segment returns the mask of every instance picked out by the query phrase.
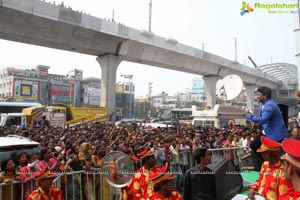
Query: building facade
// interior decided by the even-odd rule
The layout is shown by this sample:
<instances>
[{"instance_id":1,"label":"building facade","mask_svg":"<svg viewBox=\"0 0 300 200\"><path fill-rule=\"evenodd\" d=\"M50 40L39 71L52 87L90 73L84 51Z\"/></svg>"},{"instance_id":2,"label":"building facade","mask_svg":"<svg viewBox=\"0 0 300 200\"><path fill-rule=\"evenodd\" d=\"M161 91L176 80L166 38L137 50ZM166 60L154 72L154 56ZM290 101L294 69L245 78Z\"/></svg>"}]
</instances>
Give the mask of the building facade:
<instances>
[{"instance_id":1,"label":"building facade","mask_svg":"<svg viewBox=\"0 0 300 200\"><path fill-rule=\"evenodd\" d=\"M100 105L101 97L100 98L101 90L101 80L100 78L96 78L90 77L92 78L86 78L81 81L81 106L86 107L97 107Z\"/></svg>"},{"instance_id":2,"label":"building facade","mask_svg":"<svg viewBox=\"0 0 300 200\"><path fill-rule=\"evenodd\" d=\"M117 83L116 88L116 111L118 114L120 118L128 118L130 119L134 117L134 100L135 88L135 84L131 82L124 82L122 83Z\"/></svg>"}]
</instances>

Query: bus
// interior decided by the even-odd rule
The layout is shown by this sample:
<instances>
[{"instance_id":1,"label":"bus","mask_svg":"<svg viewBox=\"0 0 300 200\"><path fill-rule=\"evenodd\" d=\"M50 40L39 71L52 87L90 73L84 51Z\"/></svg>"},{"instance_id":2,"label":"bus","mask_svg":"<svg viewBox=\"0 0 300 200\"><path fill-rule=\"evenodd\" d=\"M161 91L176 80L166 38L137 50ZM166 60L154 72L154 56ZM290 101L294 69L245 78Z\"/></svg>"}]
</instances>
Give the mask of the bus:
<instances>
[{"instance_id":1,"label":"bus","mask_svg":"<svg viewBox=\"0 0 300 200\"><path fill-rule=\"evenodd\" d=\"M23 102L0 102L0 113L21 113L24 107L25 108L36 106L39 106L43 105L39 103Z\"/></svg>"},{"instance_id":2,"label":"bus","mask_svg":"<svg viewBox=\"0 0 300 200\"><path fill-rule=\"evenodd\" d=\"M176 121L181 123L186 122L192 122L193 118L192 113L192 108L174 108L170 110L171 117L171 121Z\"/></svg>"}]
</instances>

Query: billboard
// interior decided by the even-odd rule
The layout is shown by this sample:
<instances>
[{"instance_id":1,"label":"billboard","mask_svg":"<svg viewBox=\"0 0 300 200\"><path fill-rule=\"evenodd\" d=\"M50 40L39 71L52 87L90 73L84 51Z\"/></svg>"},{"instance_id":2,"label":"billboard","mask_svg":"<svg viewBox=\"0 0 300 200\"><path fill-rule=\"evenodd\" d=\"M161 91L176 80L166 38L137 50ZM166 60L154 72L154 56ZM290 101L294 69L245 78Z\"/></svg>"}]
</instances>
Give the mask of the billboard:
<instances>
[{"instance_id":1,"label":"billboard","mask_svg":"<svg viewBox=\"0 0 300 200\"><path fill-rule=\"evenodd\" d=\"M24 80L20 80L16 79L14 85L14 98L17 100L21 101L26 100L30 100L37 101L38 99L38 86L39 82L38 81Z\"/></svg>"},{"instance_id":2,"label":"billboard","mask_svg":"<svg viewBox=\"0 0 300 200\"><path fill-rule=\"evenodd\" d=\"M84 88L84 104L89 105L95 106L99 106L100 104L100 94L101 90L98 88L86 87L88 88Z\"/></svg>"},{"instance_id":3,"label":"billboard","mask_svg":"<svg viewBox=\"0 0 300 200\"><path fill-rule=\"evenodd\" d=\"M125 90L124 84L116 84L116 93L118 94L122 94L126 91Z\"/></svg>"},{"instance_id":4,"label":"billboard","mask_svg":"<svg viewBox=\"0 0 300 200\"><path fill-rule=\"evenodd\" d=\"M204 82L202 78L196 77L198 78L193 78L192 81L192 93L203 93L205 85L204 86Z\"/></svg>"}]
</instances>

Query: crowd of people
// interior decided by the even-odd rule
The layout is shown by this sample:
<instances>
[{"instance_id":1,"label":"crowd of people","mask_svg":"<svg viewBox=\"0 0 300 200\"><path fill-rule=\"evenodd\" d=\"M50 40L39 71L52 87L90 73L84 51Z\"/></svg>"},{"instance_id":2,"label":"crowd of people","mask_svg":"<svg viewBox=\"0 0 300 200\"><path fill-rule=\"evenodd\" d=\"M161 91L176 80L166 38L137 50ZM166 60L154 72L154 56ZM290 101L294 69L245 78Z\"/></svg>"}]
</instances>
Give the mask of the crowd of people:
<instances>
[{"instance_id":1,"label":"crowd of people","mask_svg":"<svg viewBox=\"0 0 300 200\"><path fill-rule=\"evenodd\" d=\"M19 151L15 156L14 154L8 162L2 162L2 171L10 164L10 170L20 172L29 166L33 168L40 167L46 166L49 170L58 172L71 170L75 171L84 170L90 170L101 167L101 159L108 153L112 151L121 151L130 156L135 156L147 147L153 152L156 159L155 166L163 166L167 161L170 165L169 168L178 173L175 183L175 187L180 191L183 186L183 175L185 171L195 165L193 157L193 152L200 147L205 147L209 149L216 148L238 146L248 146L250 142L260 130L255 128L240 126L230 126L220 129L195 127L191 125L181 124L175 124L171 125L167 128L159 128L144 127L139 124L132 124L117 126L111 123L97 122L93 123L89 122L66 128L56 127L52 127L28 128L24 130L19 130L15 127L2 127L0 131L3 136L12 134L27 137L40 143L41 149L41 155L27 155ZM18 176L20 173L15 173L14 180L26 181L27 177ZM4 183L8 179L5 172L0 181ZM136 162L138 168L142 166L137 162ZM231 157L229 153L225 156ZM23 194L28 195L29 191Z\"/></svg>"},{"instance_id":2,"label":"crowd of people","mask_svg":"<svg viewBox=\"0 0 300 200\"><path fill-rule=\"evenodd\" d=\"M279 137L272 135L268 128L272 121L271 113L274 105L263 105L270 99L269 90L265 95L265 90L260 90L259 101L262 105L260 116L256 117L251 114L249 110L245 110L246 117L253 122L251 126L229 125L223 128L206 128L185 124L172 124L164 128L145 127L138 123L126 124L117 126L113 123L103 122L87 122L64 128L60 127L43 126L38 128L19 129L13 126L0 127L0 136L13 135L20 135L31 139L39 143L41 148L40 154L34 153L28 155L24 152L18 152L9 159L1 162L1 168L0 183L11 183L15 181L21 181L23 185L23 192L19 193L20 189L19 184L1 186L2 196L6 199L30 199L34 195L46 195L51 191L56 191L55 195L67 194L66 199L79 199L81 189L84 199L99 199L99 193L104 193L104 199L111 199L108 184L100 186L100 179L92 179L87 176L71 178L67 176L62 182L68 187L61 187L62 192L57 192L56 188L45 192L45 188L49 188L49 180L53 180L52 172L75 172L83 170L92 171L101 168L104 156L110 152L121 151L128 155L132 160L138 173L134 174L133 179L120 193L120 198L125 199L169 199L182 199L180 192L184 193L184 199L197 199L197 194L200 199L214 199L215 184L212 176L205 176L206 181L202 182L199 177L193 175L205 171L209 171L206 166L211 162L211 154L207 149L241 147L239 151L224 150L223 156L230 159L234 158L235 154L243 154L248 152L251 142L260 140L258 148L251 150L257 152L271 152L267 159L264 154L263 159L275 165L278 160L278 148L284 140L289 137L296 141L300 138L298 126L292 123L290 127L290 134L283 131ZM263 137L278 143L276 147L276 153L265 144ZM259 185L251 188L249 195L252 199L254 191L259 191L263 195L263 190L258 189ZM290 149L286 146L285 150L293 156ZM288 153L284 160L292 160ZM13 196L11 196L11 187L13 187ZM276 115L281 114L276 108ZM205 182L213 183L206 186ZM64 192L66 188L71 192ZM263 165L262 170L267 166ZM192 184L195 180L197 184ZM79 184L82 180L83 184Z\"/></svg>"},{"instance_id":3,"label":"crowd of people","mask_svg":"<svg viewBox=\"0 0 300 200\"><path fill-rule=\"evenodd\" d=\"M171 125L167 128L159 128L144 127L139 124L131 124L120 126L116 126L111 123L97 122L94 123L90 122L76 125L65 129L58 127L51 127L29 128L25 130L19 130L14 127L2 127L0 131L2 136L15 134L29 138L40 143L41 149L40 155L34 154L30 155L20 152L12 156L10 160L1 162L1 170L5 172L0 177L0 182L6 182L19 180L25 183L33 179L29 173L22 173L42 167L47 167L49 170L57 172L70 171L91 170L101 167L101 159L108 153L112 151L121 151L132 157L136 157L143 150L149 148L153 153L155 160L155 166L162 166L167 162L171 171L176 171L176 177L174 180L174 187L180 192L183 188L183 183L184 173L190 168L195 166L194 153L197 149L204 147L208 149L232 147L245 147L245 153L250 143L261 131L260 127L232 126L218 129L214 128L205 128L184 124L175 124ZM291 137L298 138L300 133L296 126L291 131ZM226 151L224 157L233 158L232 152ZM25 187L24 192L25 198L32 192ZM142 167L140 162L136 162L136 168ZM14 191L20 189L16 187ZM90 194L86 191L85 195ZM18 195L21 193L13 193Z\"/></svg>"}]
</instances>

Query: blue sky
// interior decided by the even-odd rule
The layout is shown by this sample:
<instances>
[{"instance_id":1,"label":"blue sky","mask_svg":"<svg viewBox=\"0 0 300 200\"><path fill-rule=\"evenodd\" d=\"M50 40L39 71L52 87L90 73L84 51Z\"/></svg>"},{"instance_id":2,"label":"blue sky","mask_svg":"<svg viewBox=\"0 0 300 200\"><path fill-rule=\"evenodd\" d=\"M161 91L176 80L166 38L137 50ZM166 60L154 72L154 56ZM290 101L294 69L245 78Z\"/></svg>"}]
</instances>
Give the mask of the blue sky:
<instances>
[{"instance_id":1,"label":"blue sky","mask_svg":"<svg viewBox=\"0 0 300 200\"><path fill-rule=\"evenodd\" d=\"M219 0L214 1L210 0L152 0L152 30L156 35L168 38L173 38L184 44L201 49L203 42L206 51L234 60L234 38L237 38L238 61L252 67L247 57L250 55L257 64L261 65L273 62L286 62L296 64L295 56L295 36L293 31L296 27L295 20L297 14L269 14L265 9L255 9L252 13L248 13L243 16L239 15L242 1L234 0L223 1ZM40 64L51 66L50 73L68 74L68 70L76 68L84 70L84 77L96 76L101 77L101 71L95 57L41 47L0 40L1 66L34 66ZM80 10L100 18L111 18L114 9L115 21L136 29L148 30L148 5L151 0L84 0L65 0L64 4L71 7L75 10ZM133 74L133 81L136 85L136 95L139 96L148 94L148 83L153 81L153 95L163 91L171 95L192 87L192 79L195 75L126 62L122 62L118 69L117 76L117 81L122 81L121 74ZM270 0L264 3L296 3L296 0ZM248 0L250 6L260 1Z\"/></svg>"}]
</instances>

